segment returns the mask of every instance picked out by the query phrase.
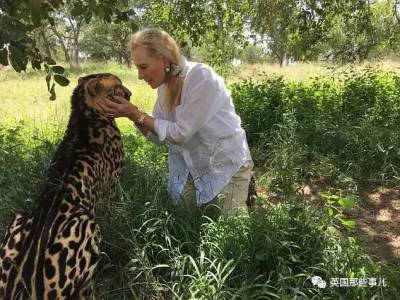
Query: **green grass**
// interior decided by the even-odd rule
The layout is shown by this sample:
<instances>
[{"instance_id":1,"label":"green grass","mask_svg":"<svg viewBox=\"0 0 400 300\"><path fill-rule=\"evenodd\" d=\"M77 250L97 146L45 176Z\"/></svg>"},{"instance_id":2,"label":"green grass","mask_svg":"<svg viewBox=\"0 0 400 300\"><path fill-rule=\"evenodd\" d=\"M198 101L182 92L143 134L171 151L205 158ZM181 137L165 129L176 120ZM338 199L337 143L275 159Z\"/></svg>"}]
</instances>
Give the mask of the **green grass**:
<instances>
[{"instance_id":1,"label":"green grass","mask_svg":"<svg viewBox=\"0 0 400 300\"><path fill-rule=\"evenodd\" d=\"M62 134L69 116L70 104L70 97L77 84L78 78L86 74L106 72L110 72L120 77L123 83L134 93L130 101L148 113L152 110L156 95L155 90L150 89L146 83L138 80L136 69L130 69L111 63L98 64L88 63L82 65L82 70L73 72L67 71L67 76L70 81L69 86L65 87L56 86L57 99L50 102L45 79L45 72L32 70L18 74L9 68L0 72L0 119L2 124L21 124L21 126L26 127L43 130L49 127L55 128L58 134ZM116 121L123 130L130 130L131 123L128 120L120 119Z\"/></svg>"},{"instance_id":2,"label":"green grass","mask_svg":"<svg viewBox=\"0 0 400 300\"><path fill-rule=\"evenodd\" d=\"M300 62L284 67L280 67L279 64L254 64L252 65L244 64L234 69L232 74L227 79L228 83L232 83L239 82L245 79L251 79L256 80L261 78L266 75L271 76L282 76L287 79L297 82L305 81L317 76L336 76L352 70L357 71L362 71L367 67L378 68L384 71L394 72L398 74L400 73L400 62L391 60L382 60L384 61L370 62L365 62L357 64L334 65L328 62L314 62L306 63Z\"/></svg>"},{"instance_id":3,"label":"green grass","mask_svg":"<svg viewBox=\"0 0 400 300\"><path fill-rule=\"evenodd\" d=\"M283 189L285 193L296 188L296 184L303 182L308 179L327 179L343 183L342 188L356 187L351 192L357 192L357 186L370 182L395 186L399 184L400 162L398 153L400 138L398 131L400 116L400 102L399 75L372 68L360 70L352 70L337 76L322 76L299 82L282 77L265 76L256 81L250 80L232 85L232 94L236 110L242 118L242 124L246 131L257 165L265 164L269 174L270 188Z\"/></svg>"},{"instance_id":4,"label":"green grass","mask_svg":"<svg viewBox=\"0 0 400 300\"><path fill-rule=\"evenodd\" d=\"M368 256L350 231L337 222L337 218L330 216L328 208L323 202L318 209L307 204L302 197L287 194L280 204L261 207L246 217L213 220L201 215L200 210L190 210L182 206L173 206L167 190L167 155L164 147L157 147L145 141L127 120L117 120L122 130L125 152L124 170L119 192L112 206L113 214L106 218L99 217L98 221L102 229L101 259L95 278L96 296L100 299L230 299L399 299L400 290L399 271L376 258ZM66 88L57 87L57 101L49 102L43 73L31 71L20 75L3 70L0 74L0 118L0 236L14 211L30 209L44 178L50 160L64 131L69 114L69 97L78 77L78 73L70 73L71 86ZM137 80L136 70L122 68L114 64L99 65L89 64L83 66L82 73L111 72L119 76L134 93L132 101L150 113L156 92ZM318 289L312 285L311 278L315 274L327 280L334 277L357 278L385 278L388 284L387 288L377 287L332 288ZM287 164L280 169L277 176L290 176L287 171L297 166L292 158L302 145L288 141L278 158Z\"/></svg>"}]
</instances>

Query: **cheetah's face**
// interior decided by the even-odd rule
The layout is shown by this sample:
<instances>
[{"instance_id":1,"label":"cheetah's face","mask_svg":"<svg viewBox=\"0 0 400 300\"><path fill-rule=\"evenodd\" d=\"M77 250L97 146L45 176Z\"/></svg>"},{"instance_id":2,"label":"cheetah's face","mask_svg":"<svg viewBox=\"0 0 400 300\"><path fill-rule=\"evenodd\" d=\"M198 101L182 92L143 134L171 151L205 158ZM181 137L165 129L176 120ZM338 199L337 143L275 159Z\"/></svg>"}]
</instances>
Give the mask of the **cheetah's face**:
<instances>
[{"instance_id":1,"label":"cheetah's face","mask_svg":"<svg viewBox=\"0 0 400 300\"><path fill-rule=\"evenodd\" d=\"M114 75L107 73L99 73L79 78L78 84L83 90L85 94L85 100L88 105L102 111L102 110L98 104L99 100L103 97L106 97L112 100L116 96L122 97L130 101L130 96L132 95L131 91L123 85L120 79Z\"/></svg>"}]
</instances>

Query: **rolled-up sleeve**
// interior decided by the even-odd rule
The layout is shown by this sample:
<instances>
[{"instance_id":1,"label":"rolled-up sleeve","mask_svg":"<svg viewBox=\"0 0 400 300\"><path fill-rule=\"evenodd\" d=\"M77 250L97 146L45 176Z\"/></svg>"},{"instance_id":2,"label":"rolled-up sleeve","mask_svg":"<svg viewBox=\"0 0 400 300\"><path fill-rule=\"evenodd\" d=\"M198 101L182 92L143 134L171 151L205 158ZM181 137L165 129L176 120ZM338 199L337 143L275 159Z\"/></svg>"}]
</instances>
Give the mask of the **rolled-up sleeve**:
<instances>
[{"instance_id":1,"label":"rolled-up sleeve","mask_svg":"<svg viewBox=\"0 0 400 300\"><path fill-rule=\"evenodd\" d=\"M164 139L166 142L179 145L184 144L196 133L199 128L215 115L222 105L224 99L221 95L221 88L218 82L215 78L209 78L213 75L207 73L207 70L197 70L200 72L194 72L194 74L186 79L186 84L182 91L182 99L181 104L176 107L175 111L176 121L170 121L156 118L155 123L155 130L161 143Z\"/></svg>"},{"instance_id":2,"label":"rolled-up sleeve","mask_svg":"<svg viewBox=\"0 0 400 300\"><path fill-rule=\"evenodd\" d=\"M154 122L155 131L157 134L158 138L160 142L164 141L166 137L166 132L169 121L161 119L157 119L157 117Z\"/></svg>"}]
</instances>

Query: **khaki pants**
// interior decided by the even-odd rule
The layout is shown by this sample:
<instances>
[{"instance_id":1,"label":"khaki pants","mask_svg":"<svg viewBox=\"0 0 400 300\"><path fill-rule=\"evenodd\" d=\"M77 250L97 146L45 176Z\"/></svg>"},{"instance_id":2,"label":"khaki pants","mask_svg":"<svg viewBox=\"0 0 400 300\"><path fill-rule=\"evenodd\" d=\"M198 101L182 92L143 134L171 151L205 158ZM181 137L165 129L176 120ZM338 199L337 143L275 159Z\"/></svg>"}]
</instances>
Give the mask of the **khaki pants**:
<instances>
[{"instance_id":1,"label":"khaki pants","mask_svg":"<svg viewBox=\"0 0 400 300\"><path fill-rule=\"evenodd\" d=\"M248 195L250 179L251 179L251 173L253 166L253 162L250 161L245 163L231 179L218 196L211 201L201 206L202 211L208 215L209 211L213 216L216 209L226 216L231 216L239 214L247 214L247 206L246 202ZM185 204L192 207L197 205L195 194L195 185L190 174L182 193L182 197Z\"/></svg>"}]
</instances>

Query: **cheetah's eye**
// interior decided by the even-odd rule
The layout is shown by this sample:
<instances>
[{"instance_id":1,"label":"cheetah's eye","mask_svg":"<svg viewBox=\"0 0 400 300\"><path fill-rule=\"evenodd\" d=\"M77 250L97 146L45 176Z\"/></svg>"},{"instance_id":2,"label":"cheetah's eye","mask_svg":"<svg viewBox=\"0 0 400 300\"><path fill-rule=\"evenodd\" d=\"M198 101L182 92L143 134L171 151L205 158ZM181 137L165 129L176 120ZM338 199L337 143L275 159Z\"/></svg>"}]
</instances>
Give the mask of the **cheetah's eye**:
<instances>
[{"instance_id":1,"label":"cheetah's eye","mask_svg":"<svg viewBox=\"0 0 400 300\"><path fill-rule=\"evenodd\" d=\"M113 94L121 97L126 97L125 93L122 87L123 86L116 86L114 89L113 93L115 93Z\"/></svg>"},{"instance_id":2,"label":"cheetah's eye","mask_svg":"<svg viewBox=\"0 0 400 300\"><path fill-rule=\"evenodd\" d=\"M115 91L116 87L115 87L107 93L107 97L111 99L113 99L113 97L114 97L116 93L115 94L116 90Z\"/></svg>"}]
</instances>

